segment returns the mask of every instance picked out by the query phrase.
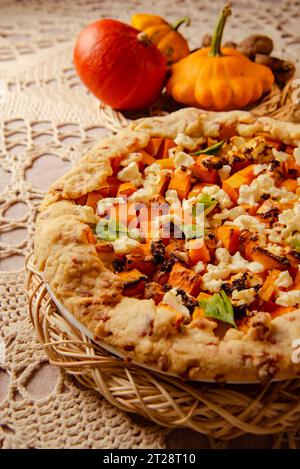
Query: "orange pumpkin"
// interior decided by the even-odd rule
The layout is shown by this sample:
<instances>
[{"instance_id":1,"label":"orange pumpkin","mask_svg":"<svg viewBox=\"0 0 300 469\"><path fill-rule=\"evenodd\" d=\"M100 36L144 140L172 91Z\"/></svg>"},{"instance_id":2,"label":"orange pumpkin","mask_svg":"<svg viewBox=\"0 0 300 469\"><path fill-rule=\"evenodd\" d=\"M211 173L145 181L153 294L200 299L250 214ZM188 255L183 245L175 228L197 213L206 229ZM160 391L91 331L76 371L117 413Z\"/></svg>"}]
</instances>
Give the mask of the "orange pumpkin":
<instances>
[{"instance_id":1,"label":"orange pumpkin","mask_svg":"<svg viewBox=\"0 0 300 469\"><path fill-rule=\"evenodd\" d=\"M110 19L104 19L88 25L80 34L76 42L74 53L74 62L77 73L83 82L93 94L105 103L116 109L140 109L151 105L158 97L163 87L167 70L166 60L163 55L153 43L143 37L139 31L126 24Z\"/></svg>"},{"instance_id":2,"label":"orange pumpkin","mask_svg":"<svg viewBox=\"0 0 300 469\"><path fill-rule=\"evenodd\" d=\"M168 64L174 63L185 57L189 54L189 48L186 40L178 31L179 27L184 23L189 24L189 18L182 18L173 25L170 24L160 16L148 14L134 14L131 20L132 26L139 30L144 32L147 36L158 48L163 54L167 60Z\"/></svg>"},{"instance_id":3,"label":"orange pumpkin","mask_svg":"<svg viewBox=\"0 0 300 469\"><path fill-rule=\"evenodd\" d=\"M167 84L167 93L177 101L189 106L194 106L215 111L224 111L243 108L260 99L262 95L270 90L274 81L274 77L270 69L263 65L252 62L245 56L235 49L227 47L221 49L221 41L226 20L231 13L230 7L226 6L223 11L214 33L211 47L200 49L175 64L171 68L171 76Z\"/></svg>"}]
</instances>

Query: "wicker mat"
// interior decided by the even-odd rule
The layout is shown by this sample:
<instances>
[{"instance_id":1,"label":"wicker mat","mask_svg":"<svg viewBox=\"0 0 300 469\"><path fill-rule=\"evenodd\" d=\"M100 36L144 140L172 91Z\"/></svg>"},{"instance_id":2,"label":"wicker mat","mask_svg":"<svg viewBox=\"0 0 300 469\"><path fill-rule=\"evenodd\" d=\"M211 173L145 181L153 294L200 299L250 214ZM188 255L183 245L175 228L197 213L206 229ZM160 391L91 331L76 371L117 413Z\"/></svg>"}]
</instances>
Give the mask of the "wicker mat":
<instances>
[{"instance_id":1,"label":"wicker mat","mask_svg":"<svg viewBox=\"0 0 300 469\"><path fill-rule=\"evenodd\" d=\"M21 2L1 0L0 9L0 259L0 447L5 448L137 448L278 447L296 447L299 441L299 424L288 432L269 436L246 435L226 442L205 436L188 429L167 430L134 414L128 414L116 408L95 392L81 386L62 370L49 364L47 357L39 344L29 319L25 286L24 261L32 249L33 224L38 206L47 187L73 164L87 147L114 129L115 121L83 87L76 76L71 61L74 37L83 25L104 16L128 20L131 12L150 10L147 0L126 2L119 0L75 0L54 1L25 0ZM297 61L299 55L299 7L296 1L258 1L248 2L241 0L236 7L225 39L235 40L259 30L272 36L276 45L276 54ZM212 29L216 15L224 1L207 2L194 0L156 1L152 1L151 12L164 15L171 19L190 15L194 22L186 33L193 48L198 46L204 33ZM274 90L273 112L277 112L278 93Z\"/></svg>"}]
</instances>

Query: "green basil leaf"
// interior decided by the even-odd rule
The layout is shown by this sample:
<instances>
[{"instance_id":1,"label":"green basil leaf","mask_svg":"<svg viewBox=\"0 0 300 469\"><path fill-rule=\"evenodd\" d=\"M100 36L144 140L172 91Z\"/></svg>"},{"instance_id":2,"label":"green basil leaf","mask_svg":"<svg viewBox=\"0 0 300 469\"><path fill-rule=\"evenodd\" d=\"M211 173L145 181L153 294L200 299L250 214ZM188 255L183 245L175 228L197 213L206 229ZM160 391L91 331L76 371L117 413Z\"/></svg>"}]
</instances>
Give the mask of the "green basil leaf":
<instances>
[{"instance_id":1,"label":"green basil leaf","mask_svg":"<svg viewBox=\"0 0 300 469\"><path fill-rule=\"evenodd\" d=\"M202 213L203 209L206 214L207 214L214 209L213 208L217 205L217 201L214 199L209 195L205 193L202 193L197 199L197 203L192 208L192 216L195 217L201 213ZM198 205L201 204L203 205Z\"/></svg>"},{"instance_id":2,"label":"green basil leaf","mask_svg":"<svg viewBox=\"0 0 300 469\"><path fill-rule=\"evenodd\" d=\"M109 220L105 219L99 221L96 227L96 236L102 240L109 241L114 241L122 236L127 236L127 230L126 226L112 219Z\"/></svg>"},{"instance_id":3,"label":"green basil leaf","mask_svg":"<svg viewBox=\"0 0 300 469\"><path fill-rule=\"evenodd\" d=\"M226 140L221 140L213 145L202 150L200 150L192 154L192 156L205 155L217 155L219 151L220 148L224 145L225 141Z\"/></svg>"},{"instance_id":4,"label":"green basil leaf","mask_svg":"<svg viewBox=\"0 0 300 469\"><path fill-rule=\"evenodd\" d=\"M121 223L116 221L113 219L105 220L100 220L96 226L95 232L98 238L102 240L109 241L115 241L115 240L125 236L139 241L142 238L138 237L134 231L128 230L126 226Z\"/></svg>"},{"instance_id":5,"label":"green basil leaf","mask_svg":"<svg viewBox=\"0 0 300 469\"><path fill-rule=\"evenodd\" d=\"M215 293L210 299L206 300L200 300L199 303L200 307L203 308L205 316L213 318L229 324L236 328L236 325L234 319L234 313L232 305L229 298L223 290L219 293Z\"/></svg>"},{"instance_id":6,"label":"green basil leaf","mask_svg":"<svg viewBox=\"0 0 300 469\"><path fill-rule=\"evenodd\" d=\"M298 252L300 252L300 240L298 238L294 237L292 237L291 239L290 237L289 244Z\"/></svg>"}]
</instances>

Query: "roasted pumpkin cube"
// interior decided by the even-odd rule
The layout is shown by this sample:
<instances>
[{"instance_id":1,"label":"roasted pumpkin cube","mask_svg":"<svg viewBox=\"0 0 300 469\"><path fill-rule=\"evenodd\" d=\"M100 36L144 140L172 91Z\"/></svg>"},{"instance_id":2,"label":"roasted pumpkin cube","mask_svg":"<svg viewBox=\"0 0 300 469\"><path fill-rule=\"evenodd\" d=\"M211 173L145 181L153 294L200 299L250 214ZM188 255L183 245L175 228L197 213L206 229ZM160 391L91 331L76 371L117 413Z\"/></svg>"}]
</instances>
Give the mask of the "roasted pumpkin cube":
<instances>
[{"instance_id":1,"label":"roasted pumpkin cube","mask_svg":"<svg viewBox=\"0 0 300 469\"><path fill-rule=\"evenodd\" d=\"M190 269L187 268L180 263L176 262L173 267L171 271L170 276L168 280L168 284L174 287L183 289L186 293L196 297L199 294L200 288L201 279L199 275Z\"/></svg>"},{"instance_id":2,"label":"roasted pumpkin cube","mask_svg":"<svg viewBox=\"0 0 300 469\"><path fill-rule=\"evenodd\" d=\"M141 150L139 150L139 152L142 156L141 158L141 162L147 166L149 166L156 162L156 160L151 154L147 152L143 149Z\"/></svg>"},{"instance_id":3,"label":"roasted pumpkin cube","mask_svg":"<svg viewBox=\"0 0 300 469\"><path fill-rule=\"evenodd\" d=\"M291 192L295 192L298 186L297 180L288 178L290 179L286 179L281 185L281 188L284 188Z\"/></svg>"},{"instance_id":4,"label":"roasted pumpkin cube","mask_svg":"<svg viewBox=\"0 0 300 469\"><path fill-rule=\"evenodd\" d=\"M130 254L128 254L124 257L126 257L126 270L131 271L134 269L138 270L141 273L147 276L147 277L151 277L154 274L155 270L155 264L153 260L151 259L145 259L145 252L141 251L137 251L139 252L133 252Z\"/></svg>"},{"instance_id":5,"label":"roasted pumpkin cube","mask_svg":"<svg viewBox=\"0 0 300 469\"><path fill-rule=\"evenodd\" d=\"M284 170L286 174L291 175L293 176L291 177L299 177L300 175L300 167L298 164L297 166L296 160L292 157L283 163Z\"/></svg>"},{"instance_id":6,"label":"roasted pumpkin cube","mask_svg":"<svg viewBox=\"0 0 300 469\"><path fill-rule=\"evenodd\" d=\"M163 138L157 137L151 137L149 141L147 146L145 149L146 152L153 156L155 156L159 153L158 152L163 140Z\"/></svg>"},{"instance_id":7,"label":"roasted pumpkin cube","mask_svg":"<svg viewBox=\"0 0 300 469\"><path fill-rule=\"evenodd\" d=\"M137 190L135 186L129 182L125 182L127 183L122 183L119 187L117 194L117 196L129 196L135 192Z\"/></svg>"},{"instance_id":8,"label":"roasted pumpkin cube","mask_svg":"<svg viewBox=\"0 0 300 469\"><path fill-rule=\"evenodd\" d=\"M223 181L222 187L223 189L229 196L234 203L238 203L237 202L239 195L239 190L242 185L247 184L247 179L241 175L237 172L231 176L227 179Z\"/></svg>"},{"instance_id":9,"label":"roasted pumpkin cube","mask_svg":"<svg viewBox=\"0 0 300 469\"><path fill-rule=\"evenodd\" d=\"M258 292L258 296L265 301L271 301L274 295L277 290L275 283L280 273L280 270L276 269L272 269L274 270L271 270L268 276L265 280L263 284L263 285Z\"/></svg>"},{"instance_id":10,"label":"roasted pumpkin cube","mask_svg":"<svg viewBox=\"0 0 300 469\"><path fill-rule=\"evenodd\" d=\"M186 199L190 190L191 183L189 175L184 171L180 169L178 169L173 173L169 186L169 190L176 190L179 198L181 200Z\"/></svg>"},{"instance_id":11,"label":"roasted pumpkin cube","mask_svg":"<svg viewBox=\"0 0 300 469\"><path fill-rule=\"evenodd\" d=\"M167 139L163 139L163 141L159 149L157 154L158 158L168 158L169 156L169 150L174 147L176 146L176 145L173 140L166 138Z\"/></svg>"},{"instance_id":12,"label":"roasted pumpkin cube","mask_svg":"<svg viewBox=\"0 0 300 469\"><path fill-rule=\"evenodd\" d=\"M236 226L225 225L218 227L216 230L216 234L217 240L222 242L223 247L227 249L230 253L232 255L236 253L238 251L239 247L240 231L238 227Z\"/></svg>"},{"instance_id":13,"label":"roasted pumpkin cube","mask_svg":"<svg viewBox=\"0 0 300 469\"><path fill-rule=\"evenodd\" d=\"M140 281L141 280L146 280L147 278L147 276L138 270L136 269L131 269L133 270L124 271L119 273L118 275L122 281L124 285L124 286L128 286Z\"/></svg>"},{"instance_id":14,"label":"roasted pumpkin cube","mask_svg":"<svg viewBox=\"0 0 300 469\"><path fill-rule=\"evenodd\" d=\"M146 281L148 277L136 269L133 269L129 271L124 271L117 274L122 281L124 286L123 291L124 296L138 296L142 294L145 288Z\"/></svg>"},{"instance_id":15,"label":"roasted pumpkin cube","mask_svg":"<svg viewBox=\"0 0 300 469\"><path fill-rule=\"evenodd\" d=\"M155 161L158 163L162 170L163 169L168 169L172 170L176 168L175 167L173 159L169 158L163 158Z\"/></svg>"},{"instance_id":16,"label":"roasted pumpkin cube","mask_svg":"<svg viewBox=\"0 0 300 469\"><path fill-rule=\"evenodd\" d=\"M216 184L219 180L219 176L217 170L213 168L209 168L204 165L203 162L207 156L205 155L200 155L197 159L195 165L195 170L200 180L207 183Z\"/></svg>"},{"instance_id":17,"label":"roasted pumpkin cube","mask_svg":"<svg viewBox=\"0 0 300 469\"><path fill-rule=\"evenodd\" d=\"M253 179L254 175L253 171L256 165L254 163L253 165L249 165L245 168L238 171L224 181L222 187L227 193L230 197L233 202L236 203L238 199L239 195L239 190L242 185L249 185Z\"/></svg>"},{"instance_id":18,"label":"roasted pumpkin cube","mask_svg":"<svg viewBox=\"0 0 300 469\"><path fill-rule=\"evenodd\" d=\"M168 188L170 181L170 176L167 174L161 174L160 177L160 181L157 189L157 193L160 195L164 195L166 191Z\"/></svg>"},{"instance_id":19,"label":"roasted pumpkin cube","mask_svg":"<svg viewBox=\"0 0 300 469\"><path fill-rule=\"evenodd\" d=\"M86 205L92 208L93 208L94 211L96 211L97 205L99 200L102 199L102 196L100 192L98 191L93 191L87 194L87 196Z\"/></svg>"},{"instance_id":20,"label":"roasted pumpkin cube","mask_svg":"<svg viewBox=\"0 0 300 469\"><path fill-rule=\"evenodd\" d=\"M185 247L188 251L190 261L191 261L192 265L196 265L197 263L201 261L205 263L209 262L211 257L208 249L205 243L204 239L193 239L188 241L185 245Z\"/></svg>"},{"instance_id":21,"label":"roasted pumpkin cube","mask_svg":"<svg viewBox=\"0 0 300 469\"><path fill-rule=\"evenodd\" d=\"M287 258L285 257L280 257L275 255L266 249L263 248L259 246L255 246L252 250L251 255L251 260L258 262L264 266L266 270L273 269L285 270L290 264Z\"/></svg>"}]
</instances>

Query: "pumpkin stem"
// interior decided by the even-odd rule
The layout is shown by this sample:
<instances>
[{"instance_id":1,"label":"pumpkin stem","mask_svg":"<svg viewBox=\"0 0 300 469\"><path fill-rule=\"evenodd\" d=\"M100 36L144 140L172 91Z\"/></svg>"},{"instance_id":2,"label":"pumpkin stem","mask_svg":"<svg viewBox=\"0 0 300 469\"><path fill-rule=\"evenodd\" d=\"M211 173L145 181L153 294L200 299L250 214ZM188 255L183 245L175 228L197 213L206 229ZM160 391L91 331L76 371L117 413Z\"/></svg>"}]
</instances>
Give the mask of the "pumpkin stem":
<instances>
[{"instance_id":1,"label":"pumpkin stem","mask_svg":"<svg viewBox=\"0 0 300 469\"><path fill-rule=\"evenodd\" d=\"M186 26L189 26L190 22L190 18L186 17L185 17L183 18L182 18L176 22L172 25L171 24L171 28L175 31L177 31L182 24L186 23Z\"/></svg>"},{"instance_id":2,"label":"pumpkin stem","mask_svg":"<svg viewBox=\"0 0 300 469\"><path fill-rule=\"evenodd\" d=\"M137 34L137 39L147 47L151 45L152 43L152 42L148 36L144 31L142 31Z\"/></svg>"},{"instance_id":3,"label":"pumpkin stem","mask_svg":"<svg viewBox=\"0 0 300 469\"><path fill-rule=\"evenodd\" d=\"M230 5L226 5L223 9L215 29L213 34L211 46L211 49L209 53L209 56L221 56L222 54L221 49L221 45L224 28L228 17L231 15L231 7Z\"/></svg>"}]
</instances>

